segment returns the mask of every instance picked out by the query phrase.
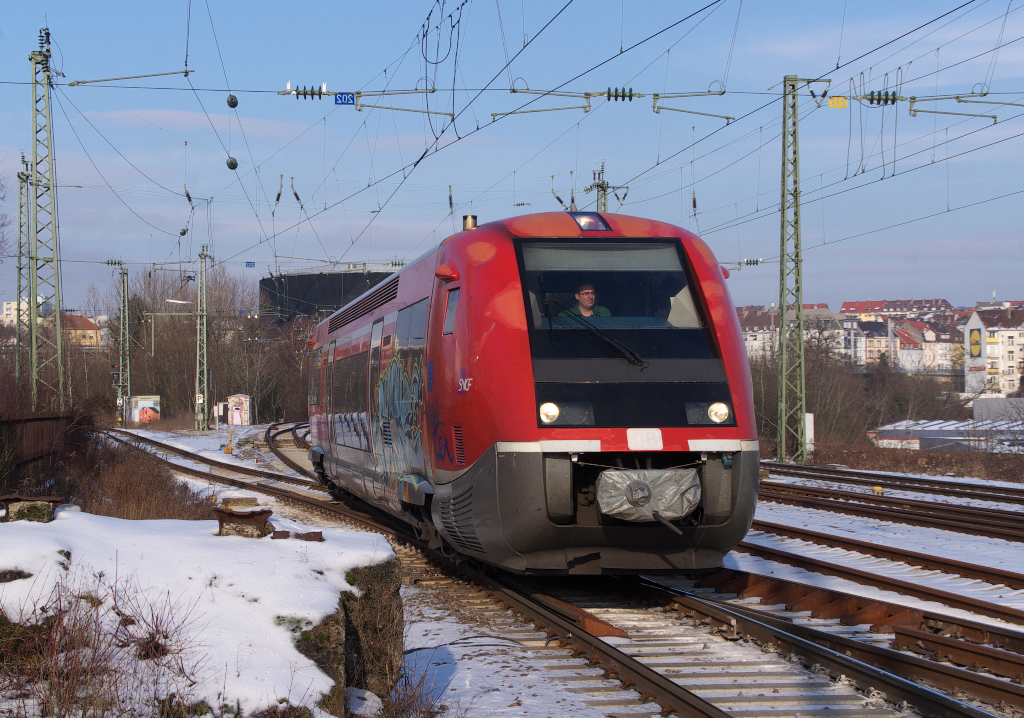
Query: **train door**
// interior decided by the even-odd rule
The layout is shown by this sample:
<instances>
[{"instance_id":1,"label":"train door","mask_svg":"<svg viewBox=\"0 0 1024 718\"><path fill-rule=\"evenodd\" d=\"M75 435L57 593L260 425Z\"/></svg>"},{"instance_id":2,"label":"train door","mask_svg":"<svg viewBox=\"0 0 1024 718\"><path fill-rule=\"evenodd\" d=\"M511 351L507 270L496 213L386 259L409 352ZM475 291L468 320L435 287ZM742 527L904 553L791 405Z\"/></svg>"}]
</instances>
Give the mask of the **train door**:
<instances>
[{"instance_id":1,"label":"train door","mask_svg":"<svg viewBox=\"0 0 1024 718\"><path fill-rule=\"evenodd\" d=\"M327 426L328 451L333 457L335 454L336 435L335 408L334 373L334 363L335 341L331 341L326 348L324 396L324 403L325 419Z\"/></svg>"},{"instance_id":2,"label":"train door","mask_svg":"<svg viewBox=\"0 0 1024 718\"><path fill-rule=\"evenodd\" d=\"M372 325L369 355L369 364L368 399L370 434L370 448L374 457L375 469L369 469L365 481L365 487L367 495L373 498L379 498L378 479L384 470L384 461L382 435L382 406L378 401L378 385L380 381L381 363L381 350L383 331L383 320L378 320Z\"/></svg>"}]
</instances>

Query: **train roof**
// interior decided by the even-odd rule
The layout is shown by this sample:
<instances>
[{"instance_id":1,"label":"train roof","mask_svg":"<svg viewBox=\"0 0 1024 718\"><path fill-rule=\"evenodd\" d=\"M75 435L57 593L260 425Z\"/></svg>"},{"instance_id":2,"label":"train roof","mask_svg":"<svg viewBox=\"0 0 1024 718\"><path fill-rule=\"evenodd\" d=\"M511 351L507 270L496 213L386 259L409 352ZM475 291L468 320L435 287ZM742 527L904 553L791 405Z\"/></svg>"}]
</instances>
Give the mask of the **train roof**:
<instances>
[{"instance_id":1,"label":"train roof","mask_svg":"<svg viewBox=\"0 0 1024 718\"><path fill-rule=\"evenodd\" d=\"M545 212L522 215L492 221L470 230L463 230L445 238L437 245L430 248L400 269L349 302L321 321L326 322L388 282L392 281L408 269L435 252L441 247L468 232L503 228L512 235L518 237L591 237L610 236L697 237L689 231L668 223L650 219L614 213L580 212L563 212ZM582 230L574 217L579 215L598 215L608 224L609 230Z\"/></svg>"}]
</instances>

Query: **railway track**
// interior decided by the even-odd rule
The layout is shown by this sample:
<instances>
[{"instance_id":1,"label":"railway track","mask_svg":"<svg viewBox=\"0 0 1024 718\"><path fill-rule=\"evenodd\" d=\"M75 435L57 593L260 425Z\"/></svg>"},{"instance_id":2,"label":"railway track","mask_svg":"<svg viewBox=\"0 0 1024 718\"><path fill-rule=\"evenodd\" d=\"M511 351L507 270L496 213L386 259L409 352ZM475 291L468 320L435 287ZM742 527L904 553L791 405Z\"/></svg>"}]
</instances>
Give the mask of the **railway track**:
<instances>
[{"instance_id":1,"label":"railway track","mask_svg":"<svg viewBox=\"0 0 1024 718\"><path fill-rule=\"evenodd\" d=\"M765 718L795 716L899 716L913 711L926 716L986 716L991 714L918 684L923 682L954 695L1024 710L1024 694L1020 685L879 645L895 638L932 657L944 657L943 637L968 652L1000 651L990 663L1024 648L1022 635L937 614L921 615L915 629L907 608L893 604L860 606L860 619L872 614L892 626L891 633L860 631L852 639L842 619L854 620L855 613L835 614L841 603L849 610L858 597L796 584L780 588L777 579L721 572L699 579L611 579L596 593L572 593L579 579L542 585L478 571L468 562L455 563L419 545L404 529L378 516L329 499L312 482L219 462L146 439L151 448L244 476L212 474L157 456L179 471L269 494L318 513L388 535L402 559L408 582L450 592L469 614L517 644L513 650L526 652L570 692L590 696L586 703L610 715L644 716L665 713L692 716L739 716ZM773 613L742 604L776 596L771 587L788 590L792 600ZM301 444L297 427L267 431L268 444L274 449L279 438L290 431L295 444ZM739 579L747 584L733 595L723 590ZM974 656L963 665L985 666ZM1002 667L992 673L1001 677L1013 669Z\"/></svg>"},{"instance_id":2,"label":"railway track","mask_svg":"<svg viewBox=\"0 0 1024 718\"><path fill-rule=\"evenodd\" d=\"M309 424L301 423L282 430L272 431L281 424L270 424L265 433L265 439L272 453L288 467L311 480L319 481L314 473L284 453L276 443L276 439L286 433L290 433L295 447L299 449L309 449L309 444L301 439L298 432L299 428Z\"/></svg>"},{"instance_id":3,"label":"railway track","mask_svg":"<svg viewBox=\"0 0 1024 718\"><path fill-rule=\"evenodd\" d=\"M931 477L921 477L860 471L842 468L794 465L762 460L761 466L776 475L872 487L910 491L929 494L994 501L1005 503L1024 505L1024 487L1009 487L987 483L942 480Z\"/></svg>"},{"instance_id":4,"label":"railway track","mask_svg":"<svg viewBox=\"0 0 1024 718\"><path fill-rule=\"evenodd\" d=\"M888 559L929 570L937 570L947 574L983 581L994 586L1003 585L1015 590L1024 589L1024 574L992 568L955 560L872 543L835 535L822 533L754 519L751 529L826 546L844 549L879 558Z\"/></svg>"},{"instance_id":5,"label":"railway track","mask_svg":"<svg viewBox=\"0 0 1024 718\"><path fill-rule=\"evenodd\" d=\"M1024 512L1006 511L928 501L879 496L864 493L833 490L789 484L767 484L762 482L759 491L759 498L766 501L885 520L914 525L1013 541L1024 541Z\"/></svg>"}]
</instances>

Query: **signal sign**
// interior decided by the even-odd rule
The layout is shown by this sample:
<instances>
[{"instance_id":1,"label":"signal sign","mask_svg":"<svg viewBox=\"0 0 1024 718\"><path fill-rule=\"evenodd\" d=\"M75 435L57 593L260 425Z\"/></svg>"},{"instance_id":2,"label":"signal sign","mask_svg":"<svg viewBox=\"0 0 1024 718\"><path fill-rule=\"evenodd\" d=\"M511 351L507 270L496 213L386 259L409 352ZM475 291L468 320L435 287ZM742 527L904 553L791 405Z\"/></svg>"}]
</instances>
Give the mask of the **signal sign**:
<instances>
[{"instance_id":1,"label":"signal sign","mask_svg":"<svg viewBox=\"0 0 1024 718\"><path fill-rule=\"evenodd\" d=\"M245 264L246 268L255 268L255 262L253 261L247 261Z\"/></svg>"},{"instance_id":2,"label":"signal sign","mask_svg":"<svg viewBox=\"0 0 1024 718\"><path fill-rule=\"evenodd\" d=\"M828 98L828 104L829 108L836 108L843 109L848 107L848 100L846 97L838 96L832 96Z\"/></svg>"},{"instance_id":3,"label":"signal sign","mask_svg":"<svg viewBox=\"0 0 1024 718\"><path fill-rule=\"evenodd\" d=\"M355 97L354 93L337 93L335 96L335 105L355 105Z\"/></svg>"}]
</instances>

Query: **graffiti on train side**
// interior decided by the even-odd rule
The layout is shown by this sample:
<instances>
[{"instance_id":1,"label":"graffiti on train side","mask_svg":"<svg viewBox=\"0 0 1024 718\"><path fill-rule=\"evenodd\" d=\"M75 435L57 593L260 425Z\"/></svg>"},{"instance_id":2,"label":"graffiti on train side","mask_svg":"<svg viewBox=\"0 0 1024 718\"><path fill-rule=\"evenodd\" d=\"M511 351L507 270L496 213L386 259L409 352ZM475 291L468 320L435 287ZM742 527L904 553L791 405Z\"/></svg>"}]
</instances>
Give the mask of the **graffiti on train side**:
<instances>
[{"instance_id":1,"label":"graffiti on train side","mask_svg":"<svg viewBox=\"0 0 1024 718\"><path fill-rule=\"evenodd\" d=\"M435 395L428 400L427 411L427 420L434 460L438 462L450 462L454 460L449 444L445 423L440 420L441 409L440 398Z\"/></svg>"},{"instance_id":2,"label":"graffiti on train side","mask_svg":"<svg viewBox=\"0 0 1024 718\"><path fill-rule=\"evenodd\" d=\"M379 473L393 477L409 474L425 476L422 429L424 417L423 390L423 363L421 351L415 353L402 351L397 356L392 357L380 374L380 378L372 392L373 429L372 436L374 454L377 458Z\"/></svg>"}]
</instances>

